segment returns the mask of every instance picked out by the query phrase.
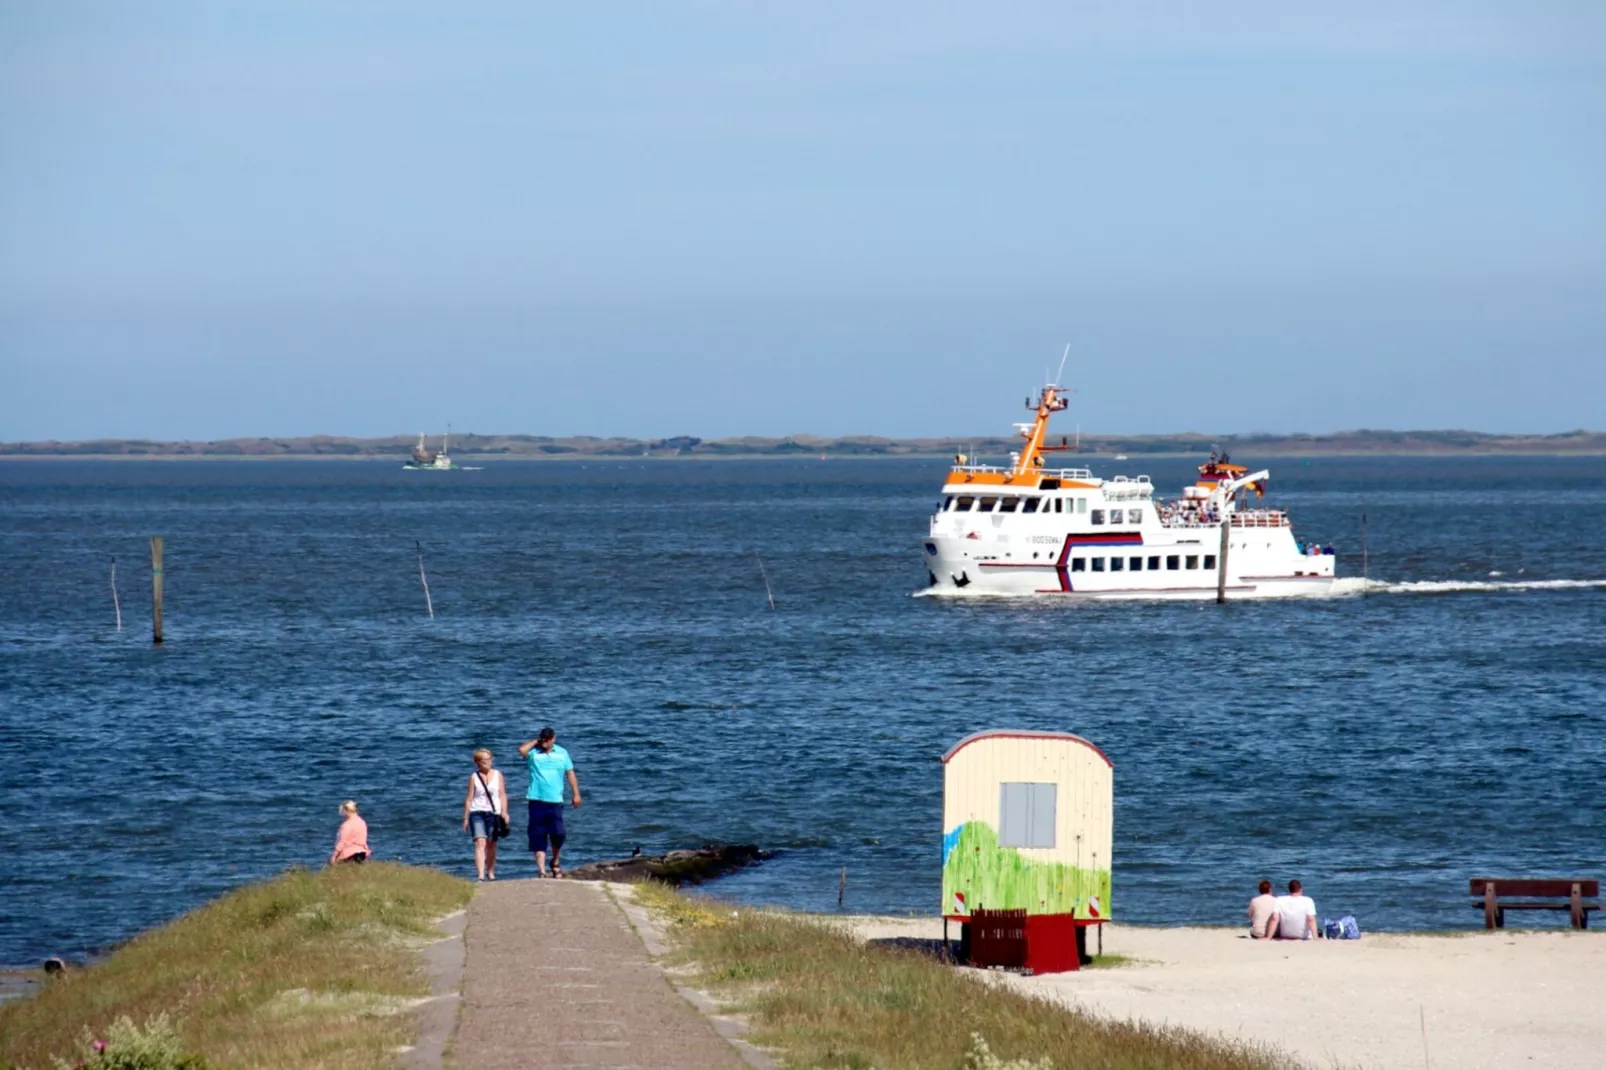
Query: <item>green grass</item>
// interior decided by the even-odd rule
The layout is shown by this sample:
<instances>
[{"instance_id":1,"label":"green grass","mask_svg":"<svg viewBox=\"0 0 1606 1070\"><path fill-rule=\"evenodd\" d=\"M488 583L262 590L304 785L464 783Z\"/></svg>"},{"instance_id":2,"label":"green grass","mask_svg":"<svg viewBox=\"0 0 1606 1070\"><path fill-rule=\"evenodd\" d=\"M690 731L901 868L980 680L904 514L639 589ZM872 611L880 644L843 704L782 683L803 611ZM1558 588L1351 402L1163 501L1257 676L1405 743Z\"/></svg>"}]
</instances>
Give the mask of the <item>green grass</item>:
<instances>
[{"instance_id":1,"label":"green grass","mask_svg":"<svg viewBox=\"0 0 1606 1070\"><path fill-rule=\"evenodd\" d=\"M798 916L743 909L691 899L657 886L637 886L638 900L667 920L677 959L696 970L693 982L722 998L751 1021L750 1042L777 1051L786 1066L894 1070L906 1068L962 1068L972 1065L975 1034L1002 1060L1045 1060L1060 1070L1271 1070L1291 1064L1285 1055L1213 1039L1177 1028L1103 1021L984 982L974 971L957 970L919 952L868 946L836 927Z\"/></svg>"},{"instance_id":2,"label":"green grass","mask_svg":"<svg viewBox=\"0 0 1606 1070\"><path fill-rule=\"evenodd\" d=\"M1095 969L1120 968L1141 965L1145 961L1131 956L1117 954L1093 955L1093 962L1083 968Z\"/></svg>"},{"instance_id":3,"label":"green grass","mask_svg":"<svg viewBox=\"0 0 1606 1070\"><path fill-rule=\"evenodd\" d=\"M216 1067L328 1068L362 1070L390 1065L399 1046L412 1042L416 1028L410 1009L430 988L419 967L418 947L436 936L433 920L467 904L473 885L436 871L384 862L312 872L293 870L263 884L247 886L129 942L104 961L53 980L36 997L0 1006L0 1065L49 1070L53 1056L72 1057L85 1027L99 1036L120 1015L140 1023L165 1011L177 1029L184 1048Z\"/></svg>"}]
</instances>

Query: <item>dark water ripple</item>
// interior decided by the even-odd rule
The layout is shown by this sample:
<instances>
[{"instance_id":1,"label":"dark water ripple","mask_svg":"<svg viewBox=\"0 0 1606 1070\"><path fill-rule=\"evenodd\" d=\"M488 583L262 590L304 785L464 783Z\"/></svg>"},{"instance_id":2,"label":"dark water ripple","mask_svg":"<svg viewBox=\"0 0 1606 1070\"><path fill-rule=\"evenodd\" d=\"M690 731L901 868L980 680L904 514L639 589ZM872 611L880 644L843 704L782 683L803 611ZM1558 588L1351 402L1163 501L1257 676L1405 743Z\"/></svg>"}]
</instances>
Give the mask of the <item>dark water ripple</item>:
<instances>
[{"instance_id":1,"label":"dark water ripple","mask_svg":"<svg viewBox=\"0 0 1606 1070\"><path fill-rule=\"evenodd\" d=\"M1595 459L1278 461L1273 484L1306 537L1339 544L1343 572L1359 573L1358 515L1368 513L1371 574L1396 586L1374 597L1225 606L911 599L924 579L917 548L943 467L931 461L503 464L442 477L369 464L0 464L0 962L115 942L245 880L325 857L342 797L361 800L380 854L468 870L457 817L468 750L488 743L511 768L514 744L550 720L576 756L588 803L571 821L574 860L723 839L786 848L779 860L720 885L725 896L830 910L844 865L853 910L930 912L938 903L941 750L967 731L990 726L1069 728L1100 742L1117 766L1116 916L1159 923L1235 921L1253 879L1303 877L1324 911L1352 911L1374 929L1476 924L1461 892L1474 872L1606 872L1606 817L1600 797L1606 672L1606 588L1507 589L1494 584L1606 579L1606 464ZM145 536L167 536L168 646L149 648ZM438 619L425 620L413 540L426 545ZM127 631L113 632L106 564L117 554ZM1153 461L1122 465L1179 486L1187 465ZM780 607L767 610L753 551L763 553Z\"/></svg>"}]
</instances>

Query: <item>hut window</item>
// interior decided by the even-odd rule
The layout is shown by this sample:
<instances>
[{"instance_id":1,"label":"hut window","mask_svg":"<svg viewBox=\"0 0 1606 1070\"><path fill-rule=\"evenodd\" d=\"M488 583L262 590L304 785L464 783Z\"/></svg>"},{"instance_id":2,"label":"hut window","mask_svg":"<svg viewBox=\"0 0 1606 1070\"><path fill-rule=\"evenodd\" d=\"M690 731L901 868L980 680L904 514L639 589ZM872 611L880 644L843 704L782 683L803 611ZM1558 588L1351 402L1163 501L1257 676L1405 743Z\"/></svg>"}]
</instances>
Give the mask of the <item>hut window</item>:
<instances>
[{"instance_id":1,"label":"hut window","mask_svg":"<svg viewBox=\"0 0 1606 1070\"><path fill-rule=\"evenodd\" d=\"M1056 803L1057 785L1053 783L1005 782L1000 785L999 845L1008 847L1051 848L1056 847Z\"/></svg>"}]
</instances>

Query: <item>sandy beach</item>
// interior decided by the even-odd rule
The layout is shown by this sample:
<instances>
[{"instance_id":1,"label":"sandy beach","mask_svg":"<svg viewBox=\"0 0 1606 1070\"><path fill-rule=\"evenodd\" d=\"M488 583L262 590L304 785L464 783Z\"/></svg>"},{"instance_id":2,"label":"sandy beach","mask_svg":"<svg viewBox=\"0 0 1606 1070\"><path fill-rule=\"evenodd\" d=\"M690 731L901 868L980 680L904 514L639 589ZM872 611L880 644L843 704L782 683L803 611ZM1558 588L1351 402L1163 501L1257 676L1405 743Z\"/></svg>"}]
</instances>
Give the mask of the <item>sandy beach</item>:
<instances>
[{"instance_id":1,"label":"sandy beach","mask_svg":"<svg viewBox=\"0 0 1606 1070\"><path fill-rule=\"evenodd\" d=\"M1508 930L1437 935L1367 934L1360 941L1293 943L1252 941L1237 929L1133 927L1109 924L1104 935L1104 953L1132 957L1133 964L1036 978L993 972L986 976L1027 993L1107 1017L1169 1023L1279 1048L1307 1066L1399 1070L1574 1066L1597 1065L1606 1043L1606 938L1592 932ZM941 938L940 919L849 918L852 931L863 939Z\"/></svg>"}]
</instances>

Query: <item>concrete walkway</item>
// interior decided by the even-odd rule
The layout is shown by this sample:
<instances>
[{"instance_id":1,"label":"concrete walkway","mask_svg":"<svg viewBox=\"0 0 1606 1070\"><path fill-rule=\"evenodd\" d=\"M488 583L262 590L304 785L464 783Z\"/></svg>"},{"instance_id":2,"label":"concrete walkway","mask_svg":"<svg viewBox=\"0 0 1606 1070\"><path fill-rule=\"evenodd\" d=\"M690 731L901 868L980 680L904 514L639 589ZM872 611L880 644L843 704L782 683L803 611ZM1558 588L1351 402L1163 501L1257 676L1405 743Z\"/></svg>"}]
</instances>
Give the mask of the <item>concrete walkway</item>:
<instances>
[{"instance_id":1,"label":"concrete walkway","mask_svg":"<svg viewBox=\"0 0 1606 1070\"><path fill-rule=\"evenodd\" d=\"M515 1068L661 1068L665 1070L747 1070L743 1059L712 1023L677 992L661 969L650 961L646 945L602 884L528 878L480 884L468 910L462 1008L446 1064L464 1070L511 1070Z\"/></svg>"}]
</instances>

